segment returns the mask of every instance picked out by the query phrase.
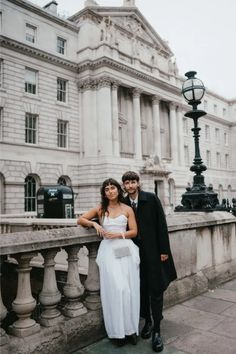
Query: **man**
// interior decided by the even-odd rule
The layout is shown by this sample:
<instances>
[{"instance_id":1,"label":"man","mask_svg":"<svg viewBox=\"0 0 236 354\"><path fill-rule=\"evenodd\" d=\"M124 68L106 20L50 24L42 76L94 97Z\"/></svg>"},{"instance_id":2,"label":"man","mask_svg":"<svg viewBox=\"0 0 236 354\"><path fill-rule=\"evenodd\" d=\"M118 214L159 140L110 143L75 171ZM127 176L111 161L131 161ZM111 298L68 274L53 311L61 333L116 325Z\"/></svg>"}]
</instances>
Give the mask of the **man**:
<instances>
[{"instance_id":1,"label":"man","mask_svg":"<svg viewBox=\"0 0 236 354\"><path fill-rule=\"evenodd\" d=\"M123 186L128 195L125 199L127 204L133 207L136 217L138 228L138 234L134 241L139 247L140 251L140 285L141 305L140 314L145 320L145 324L141 332L141 337L145 339L152 337L152 347L155 352L161 352L164 348L162 338L160 334L160 323L162 319L163 301L163 294L170 282L177 278L176 272L170 248L167 225L165 215L160 201L154 193L145 192L140 190L139 175L132 171L128 171L122 177Z\"/></svg>"}]
</instances>

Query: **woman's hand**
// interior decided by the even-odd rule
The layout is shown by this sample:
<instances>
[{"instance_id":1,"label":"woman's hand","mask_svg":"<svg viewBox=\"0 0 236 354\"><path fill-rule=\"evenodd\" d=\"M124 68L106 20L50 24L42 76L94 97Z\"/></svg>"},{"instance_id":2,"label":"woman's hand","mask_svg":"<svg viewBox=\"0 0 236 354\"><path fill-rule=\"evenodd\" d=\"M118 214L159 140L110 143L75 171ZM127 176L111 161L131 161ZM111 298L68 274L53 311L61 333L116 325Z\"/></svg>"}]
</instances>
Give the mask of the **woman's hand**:
<instances>
[{"instance_id":1,"label":"woman's hand","mask_svg":"<svg viewBox=\"0 0 236 354\"><path fill-rule=\"evenodd\" d=\"M99 235L101 237L105 236L105 231L102 226L95 222L94 221L92 226L95 228L96 231L98 236Z\"/></svg>"},{"instance_id":2,"label":"woman's hand","mask_svg":"<svg viewBox=\"0 0 236 354\"><path fill-rule=\"evenodd\" d=\"M109 239L120 238L121 236L120 231L119 233L115 232L107 231L104 233L104 237L107 239Z\"/></svg>"}]
</instances>

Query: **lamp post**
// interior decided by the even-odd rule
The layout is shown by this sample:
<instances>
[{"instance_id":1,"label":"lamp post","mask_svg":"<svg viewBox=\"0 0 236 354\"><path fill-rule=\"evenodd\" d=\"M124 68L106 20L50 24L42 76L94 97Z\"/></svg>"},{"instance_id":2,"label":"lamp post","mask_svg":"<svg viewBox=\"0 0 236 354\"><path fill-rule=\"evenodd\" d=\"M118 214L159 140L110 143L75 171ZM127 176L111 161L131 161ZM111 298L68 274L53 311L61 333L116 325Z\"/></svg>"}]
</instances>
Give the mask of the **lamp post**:
<instances>
[{"instance_id":1,"label":"lamp post","mask_svg":"<svg viewBox=\"0 0 236 354\"><path fill-rule=\"evenodd\" d=\"M190 171L194 172L193 182L192 187L187 187L185 192L182 196L181 204L175 208L175 211L213 211L218 203L217 195L218 194L214 192L212 187L206 187L202 173L207 170L207 167L204 165L200 155L199 138L200 137L199 133L201 129L198 126L198 119L206 114L206 112L197 108L198 105L200 104L205 92L205 88L201 80L200 80L194 76L197 74L195 71L190 71L185 74L187 80L183 83L182 92L184 97L188 104L192 106L192 110L185 113L185 116L193 119L194 126L191 130L193 131L194 142L195 148L195 156L193 161L193 165L190 167Z\"/></svg>"}]
</instances>

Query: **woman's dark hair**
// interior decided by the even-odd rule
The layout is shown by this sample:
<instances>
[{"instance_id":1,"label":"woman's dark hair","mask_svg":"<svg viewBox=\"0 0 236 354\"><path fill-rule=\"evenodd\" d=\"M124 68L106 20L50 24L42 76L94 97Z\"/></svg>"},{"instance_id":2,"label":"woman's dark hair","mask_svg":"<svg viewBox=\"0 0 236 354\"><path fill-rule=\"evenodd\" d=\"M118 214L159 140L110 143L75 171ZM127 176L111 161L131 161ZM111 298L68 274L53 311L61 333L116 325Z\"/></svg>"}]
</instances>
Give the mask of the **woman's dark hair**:
<instances>
[{"instance_id":1,"label":"woman's dark hair","mask_svg":"<svg viewBox=\"0 0 236 354\"><path fill-rule=\"evenodd\" d=\"M122 181L123 183L128 180L128 181L132 181L134 180L138 182L139 182L139 176L136 172L132 171L127 171L127 172L123 174L122 179Z\"/></svg>"},{"instance_id":2,"label":"woman's dark hair","mask_svg":"<svg viewBox=\"0 0 236 354\"><path fill-rule=\"evenodd\" d=\"M101 189L101 213L103 217L107 211L108 215L109 214L108 209L109 200L107 198L105 193L105 189L108 185L112 185L116 187L117 187L118 193L118 201L119 203L124 202L123 191L120 184L114 179L112 178L107 178L103 183Z\"/></svg>"}]
</instances>

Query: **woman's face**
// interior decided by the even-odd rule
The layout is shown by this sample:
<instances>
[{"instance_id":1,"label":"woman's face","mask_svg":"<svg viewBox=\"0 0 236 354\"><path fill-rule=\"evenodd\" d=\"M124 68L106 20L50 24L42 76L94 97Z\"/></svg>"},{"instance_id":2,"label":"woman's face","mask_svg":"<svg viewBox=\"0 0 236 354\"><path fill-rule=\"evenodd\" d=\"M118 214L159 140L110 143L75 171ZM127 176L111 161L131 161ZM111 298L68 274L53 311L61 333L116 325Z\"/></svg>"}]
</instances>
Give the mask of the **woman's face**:
<instances>
[{"instance_id":1,"label":"woman's face","mask_svg":"<svg viewBox=\"0 0 236 354\"><path fill-rule=\"evenodd\" d=\"M117 199L118 197L119 191L118 193L118 188L116 186L112 185L107 185L105 188L105 195L107 199L112 201Z\"/></svg>"}]
</instances>

